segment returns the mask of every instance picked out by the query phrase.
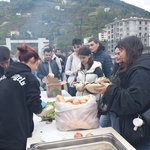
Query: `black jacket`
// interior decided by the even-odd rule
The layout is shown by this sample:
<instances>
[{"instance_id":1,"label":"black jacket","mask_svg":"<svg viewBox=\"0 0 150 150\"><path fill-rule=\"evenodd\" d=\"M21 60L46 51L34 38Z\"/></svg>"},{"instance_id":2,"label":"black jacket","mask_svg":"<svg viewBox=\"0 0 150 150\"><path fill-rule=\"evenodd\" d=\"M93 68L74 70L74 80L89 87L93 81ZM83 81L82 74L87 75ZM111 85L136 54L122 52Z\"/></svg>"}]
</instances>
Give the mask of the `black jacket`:
<instances>
[{"instance_id":1,"label":"black jacket","mask_svg":"<svg viewBox=\"0 0 150 150\"><path fill-rule=\"evenodd\" d=\"M26 65L22 63L18 62L13 62L5 71L4 75L0 79L0 149L8 149L21 150L25 149L27 137L30 137L33 130L33 113L37 114L41 113L42 109L40 97L39 81L36 78L31 72L31 69Z\"/></svg>"},{"instance_id":2,"label":"black jacket","mask_svg":"<svg viewBox=\"0 0 150 150\"><path fill-rule=\"evenodd\" d=\"M105 52L104 51L104 46L100 45L98 49L94 54L93 52L93 57L94 61L98 61L101 62L102 66L102 70L104 74L107 78L110 78L111 76L112 63L112 59L111 59L110 55L109 55Z\"/></svg>"},{"instance_id":3,"label":"black jacket","mask_svg":"<svg viewBox=\"0 0 150 150\"><path fill-rule=\"evenodd\" d=\"M120 89L117 85L114 84L109 86L104 94L105 100L107 100L108 104L108 105L112 111L116 112L119 116L120 123L121 135L134 146L139 145L148 141L150 142L150 127L146 123L143 125L136 131L133 130L134 126L133 123L133 119L137 118L139 113L140 114L144 112L149 108L150 108L150 54L143 54L130 68L127 72L119 74L119 76L121 81L121 85Z\"/></svg>"}]
</instances>

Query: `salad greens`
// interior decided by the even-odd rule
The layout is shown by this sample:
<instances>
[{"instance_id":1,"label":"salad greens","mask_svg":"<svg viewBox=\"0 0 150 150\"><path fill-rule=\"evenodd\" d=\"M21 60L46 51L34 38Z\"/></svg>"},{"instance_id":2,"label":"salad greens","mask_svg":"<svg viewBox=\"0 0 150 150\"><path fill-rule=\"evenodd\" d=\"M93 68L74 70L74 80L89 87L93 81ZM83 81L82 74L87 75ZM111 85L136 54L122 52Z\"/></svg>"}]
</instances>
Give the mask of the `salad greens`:
<instances>
[{"instance_id":1,"label":"salad greens","mask_svg":"<svg viewBox=\"0 0 150 150\"><path fill-rule=\"evenodd\" d=\"M45 108L51 105L54 107L54 110L43 117L48 118L55 118L55 101L52 102L48 102L46 103L46 107Z\"/></svg>"}]
</instances>

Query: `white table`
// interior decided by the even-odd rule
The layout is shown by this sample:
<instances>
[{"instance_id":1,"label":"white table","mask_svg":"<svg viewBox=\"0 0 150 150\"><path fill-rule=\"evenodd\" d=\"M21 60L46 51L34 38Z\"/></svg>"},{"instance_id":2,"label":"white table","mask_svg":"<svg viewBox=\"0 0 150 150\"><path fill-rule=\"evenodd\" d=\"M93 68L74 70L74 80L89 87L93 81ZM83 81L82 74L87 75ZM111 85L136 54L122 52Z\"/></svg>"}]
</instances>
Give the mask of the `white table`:
<instances>
[{"instance_id":1,"label":"white table","mask_svg":"<svg viewBox=\"0 0 150 150\"><path fill-rule=\"evenodd\" d=\"M58 130L56 126L55 120L51 123L53 124L46 124L46 122L45 121L41 122L41 118L35 115L34 116L34 130L32 136L32 137L27 139L27 148L29 148L31 144L36 143L38 143L43 142L41 138L43 134L54 132L60 132L65 134L65 138L63 139L72 139L74 138L74 134L78 131L71 131L63 132ZM99 135L108 133L112 133L115 137L121 141L121 143L127 147L127 149L131 150L135 150L129 143L116 132L113 128L109 127L110 128L102 128L87 130L81 130L78 132L82 132L84 135L88 133L92 133L94 135ZM41 92L41 97L43 101L47 102L48 101L53 101L56 99L54 98L47 98L46 92L44 91ZM70 97L70 96L64 89L62 92L62 96L66 97Z\"/></svg>"}]
</instances>

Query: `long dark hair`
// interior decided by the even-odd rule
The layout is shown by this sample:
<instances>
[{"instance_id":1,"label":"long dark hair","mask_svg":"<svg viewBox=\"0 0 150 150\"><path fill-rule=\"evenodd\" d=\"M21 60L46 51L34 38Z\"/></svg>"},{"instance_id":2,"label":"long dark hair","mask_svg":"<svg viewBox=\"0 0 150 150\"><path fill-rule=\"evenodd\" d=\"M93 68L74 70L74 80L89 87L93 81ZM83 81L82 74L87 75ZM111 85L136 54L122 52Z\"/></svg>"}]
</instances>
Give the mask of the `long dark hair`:
<instances>
[{"instance_id":1,"label":"long dark hair","mask_svg":"<svg viewBox=\"0 0 150 150\"><path fill-rule=\"evenodd\" d=\"M91 55L91 56L88 61L88 69L90 69L93 64L93 60L90 49L88 47L84 46L83 47L79 49L78 55L88 56ZM80 67L81 70L85 69L85 67L81 62L81 69Z\"/></svg>"},{"instance_id":2,"label":"long dark hair","mask_svg":"<svg viewBox=\"0 0 150 150\"><path fill-rule=\"evenodd\" d=\"M123 71L121 72L127 71L131 66L142 54L144 47L141 41L138 37L134 36L131 36L124 38L118 42L117 47L120 49L125 49L126 53L126 55L127 59L125 63L125 67Z\"/></svg>"}]
</instances>

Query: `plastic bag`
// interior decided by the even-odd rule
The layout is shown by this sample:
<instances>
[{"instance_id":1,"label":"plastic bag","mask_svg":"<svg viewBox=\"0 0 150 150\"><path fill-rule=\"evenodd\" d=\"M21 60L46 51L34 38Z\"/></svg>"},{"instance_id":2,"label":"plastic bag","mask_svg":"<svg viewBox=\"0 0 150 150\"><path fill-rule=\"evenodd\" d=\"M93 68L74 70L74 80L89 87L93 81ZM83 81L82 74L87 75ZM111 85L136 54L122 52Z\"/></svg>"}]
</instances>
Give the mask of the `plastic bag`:
<instances>
[{"instance_id":1,"label":"plastic bag","mask_svg":"<svg viewBox=\"0 0 150 150\"><path fill-rule=\"evenodd\" d=\"M96 98L94 95L90 95L90 99L84 104L75 105L68 103L66 103L56 102L55 114L55 118L56 124L58 129L62 131L66 131L80 129L89 129L98 128L99 126L99 120L97 117L97 111L98 113L97 106Z\"/></svg>"}]
</instances>

